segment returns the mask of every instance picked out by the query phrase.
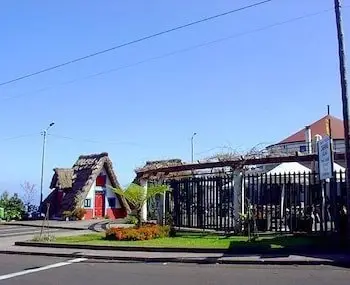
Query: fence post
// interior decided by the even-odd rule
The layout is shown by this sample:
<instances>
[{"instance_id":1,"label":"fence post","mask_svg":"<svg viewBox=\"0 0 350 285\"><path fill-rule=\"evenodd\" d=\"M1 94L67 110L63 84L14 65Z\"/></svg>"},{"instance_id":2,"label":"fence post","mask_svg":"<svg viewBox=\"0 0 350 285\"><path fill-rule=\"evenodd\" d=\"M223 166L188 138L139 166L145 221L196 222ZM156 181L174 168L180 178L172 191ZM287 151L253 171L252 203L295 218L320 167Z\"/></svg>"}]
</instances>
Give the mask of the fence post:
<instances>
[{"instance_id":1,"label":"fence post","mask_svg":"<svg viewBox=\"0 0 350 285\"><path fill-rule=\"evenodd\" d=\"M244 188L243 177L242 172L237 170L238 171L234 171L233 175L233 183L234 199L233 203L234 207L233 212L234 222L234 226L237 231L240 231L240 212L242 209L242 213L244 213L243 206L244 208L244 201L243 203L244 197L243 198L244 192Z\"/></svg>"},{"instance_id":2,"label":"fence post","mask_svg":"<svg viewBox=\"0 0 350 285\"><path fill-rule=\"evenodd\" d=\"M142 219L145 221L147 221L147 211L148 213L147 208L148 208L147 205L148 201L146 201L143 206L142 209ZM147 194L148 181L146 180L142 180L141 179L140 184L144 189L144 195L148 195Z\"/></svg>"}]
</instances>

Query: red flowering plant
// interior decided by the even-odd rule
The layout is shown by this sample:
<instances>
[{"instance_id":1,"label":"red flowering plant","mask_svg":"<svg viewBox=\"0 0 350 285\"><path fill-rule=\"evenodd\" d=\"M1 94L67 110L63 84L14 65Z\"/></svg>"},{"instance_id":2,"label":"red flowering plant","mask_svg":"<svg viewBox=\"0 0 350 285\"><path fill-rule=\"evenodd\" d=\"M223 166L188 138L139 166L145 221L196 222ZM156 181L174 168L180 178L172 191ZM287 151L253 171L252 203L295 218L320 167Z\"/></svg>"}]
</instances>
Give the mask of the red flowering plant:
<instances>
[{"instance_id":1,"label":"red flowering plant","mask_svg":"<svg viewBox=\"0 0 350 285\"><path fill-rule=\"evenodd\" d=\"M125 241L129 241L148 240L158 238L169 237L170 228L167 226L151 225L149 224L144 226L139 227L127 228L123 228L115 227L111 228L106 231L106 239L110 240Z\"/></svg>"}]
</instances>

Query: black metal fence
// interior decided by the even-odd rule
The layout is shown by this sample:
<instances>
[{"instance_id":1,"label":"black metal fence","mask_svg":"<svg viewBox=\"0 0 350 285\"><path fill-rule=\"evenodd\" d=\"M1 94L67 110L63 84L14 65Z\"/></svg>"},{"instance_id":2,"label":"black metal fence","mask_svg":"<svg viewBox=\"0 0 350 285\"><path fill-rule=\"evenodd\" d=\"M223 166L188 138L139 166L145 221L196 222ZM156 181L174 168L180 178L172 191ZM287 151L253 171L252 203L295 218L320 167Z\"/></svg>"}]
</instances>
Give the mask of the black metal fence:
<instances>
[{"instance_id":1,"label":"black metal fence","mask_svg":"<svg viewBox=\"0 0 350 285\"><path fill-rule=\"evenodd\" d=\"M178 227L209 229L229 232L241 227L240 216L249 208L253 214L255 223L259 232L294 232L298 231L311 232L337 232L341 230L344 219L342 212L346 197L345 172L334 173L334 178L328 181L319 181L317 173L294 173L270 175L262 174L246 175L242 177L242 183L237 183L233 175L210 177L193 177L168 182L172 190L166 197L159 197L153 201L153 206L149 207L149 215L152 208L157 210L152 213L153 217L165 221L167 215L171 215L174 225Z\"/></svg>"},{"instance_id":2,"label":"black metal fence","mask_svg":"<svg viewBox=\"0 0 350 285\"><path fill-rule=\"evenodd\" d=\"M319 181L317 173L294 173L269 175L265 174L259 175L246 175L243 180L246 200L254 215L258 231L268 231L291 232L301 231L306 232L336 232L341 230L344 217L342 213L346 200L346 195L345 172L334 173L334 178L328 181Z\"/></svg>"},{"instance_id":3,"label":"black metal fence","mask_svg":"<svg viewBox=\"0 0 350 285\"><path fill-rule=\"evenodd\" d=\"M173 224L179 227L198 228L221 230L228 230L233 229L236 223L235 219L234 194L233 178L229 176L223 177L215 177L189 178L178 181L172 181L170 185L173 190L172 192L173 204Z\"/></svg>"}]
</instances>

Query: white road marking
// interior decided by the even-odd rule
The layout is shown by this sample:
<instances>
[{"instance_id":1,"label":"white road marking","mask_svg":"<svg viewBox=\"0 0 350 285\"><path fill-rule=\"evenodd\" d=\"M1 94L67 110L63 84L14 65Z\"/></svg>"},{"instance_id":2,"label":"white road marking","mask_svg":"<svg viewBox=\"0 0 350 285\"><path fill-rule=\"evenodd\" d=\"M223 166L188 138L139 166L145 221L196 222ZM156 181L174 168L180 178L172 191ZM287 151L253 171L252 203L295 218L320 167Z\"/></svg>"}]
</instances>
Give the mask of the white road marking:
<instances>
[{"instance_id":1,"label":"white road marking","mask_svg":"<svg viewBox=\"0 0 350 285\"><path fill-rule=\"evenodd\" d=\"M25 270L17 272L4 275L0 275L0 281L24 275L42 271L54 268L62 267L63 266L70 265L74 263L78 263L87 260L86 258L77 258L75 259L69 260L65 262L61 262L45 266L33 269Z\"/></svg>"}]
</instances>

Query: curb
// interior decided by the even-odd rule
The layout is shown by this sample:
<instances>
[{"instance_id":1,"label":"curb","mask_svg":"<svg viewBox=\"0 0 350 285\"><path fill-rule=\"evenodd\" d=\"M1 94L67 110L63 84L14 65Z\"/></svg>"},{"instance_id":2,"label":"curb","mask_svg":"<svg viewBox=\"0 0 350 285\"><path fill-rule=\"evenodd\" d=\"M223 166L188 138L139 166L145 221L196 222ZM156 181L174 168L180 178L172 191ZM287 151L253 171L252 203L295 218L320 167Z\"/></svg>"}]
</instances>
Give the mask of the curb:
<instances>
[{"instance_id":1,"label":"curb","mask_svg":"<svg viewBox=\"0 0 350 285\"><path fill-rule=\"evenodd\" d=\"M54 243L39 242L25 241L18 241L13 244L16 246L37 247L44 248L58 248L77 249L92 250L115 251L144 252L172 252L176 253L180 252L199 253L213 253L224 254L229 252L228 250L224 249L197 248L173 248L151 247L129 246L117 246L95 245L74 244ZM247 253L247 249L243 252Z\"/></svg>"},{"instance_id":2,"label":"curb","mask_svg":"<svg viewBox=\"0 0 350 285\"><path fill-rule=\"evenodd\" d=\"M124 261L133 262L156 263L176 263L199 264L220 264L243 265L322 265L339 266L350 267L350 260L333 260L335 261L327 260L268 260L264 259L258 260L224 260L210 257L206 258L162 258L140 257L116 256L105 256L88 254L78 253L64 253L32 252L17 251L5 250L0 250L0 254L22 255L35 256L57 257L70 258L83 258L101 260L109 260Z\"/></svg>"},{"instance_id":3,"label":"curb","mask_svg":"<svg viewBox=\"0 0 350 285\"><path fill-rule=\"evenodd\" d=\"M253 246L251 247L236 248L230 249L201 248L180 248L158 247L123 246L94 245L75 244L55 243L40 242L28 241L18 241L13 244L16 246L37 247L42 248L58 248L90 250L115 251L140 252L168 252L179 253L183 252L190 253L206 253L229 254L240 254L245 255L249 254L254 255L278 255L282 254L287 255L312 254L343 254L347 251L338 252L330 251L329 252L325 251L321 252L318 250L312 250L307 248L291 249L282 248L274 249L267 249Z\"/></svg>"},{"instance_id":4,"label":"curb","mask_svg":"<svg viewBox=\"0 0 350 285\"><path fill-rule=\"evenodd\" d=\"M77 227L59 226L49 226L48 228L57 229L74 230L88 230L88 228ZM37 225L21 223L14 223L8 222L10 223L5 223L2 225L20 226L33 227L37 228L41 228L43 226L41 225ZM44 227L47 228L46 226Z\"/></svg>"}]
</instances>

